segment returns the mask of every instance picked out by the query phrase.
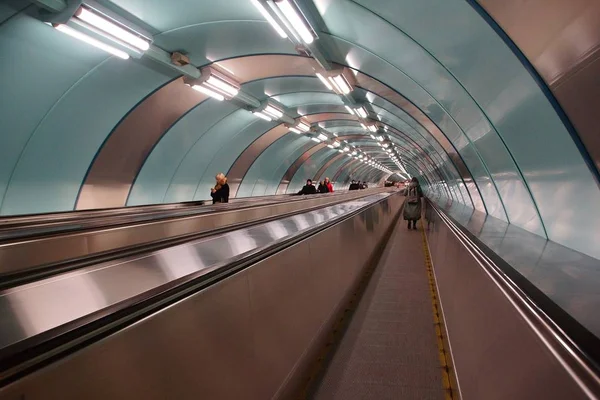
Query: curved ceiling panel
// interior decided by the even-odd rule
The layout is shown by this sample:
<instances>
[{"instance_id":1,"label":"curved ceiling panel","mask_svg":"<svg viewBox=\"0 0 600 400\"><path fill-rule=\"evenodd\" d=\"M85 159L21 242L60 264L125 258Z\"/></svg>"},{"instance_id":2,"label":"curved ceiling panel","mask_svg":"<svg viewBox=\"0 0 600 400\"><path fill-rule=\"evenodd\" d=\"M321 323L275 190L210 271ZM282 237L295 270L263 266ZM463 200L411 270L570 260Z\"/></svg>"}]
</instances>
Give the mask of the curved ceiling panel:
<instances>
[{"instance_id":1,"label":"curved ceiling panel","mask_svg":"<svg viewBox=\"0 0 600 400\"><path fill-rule=\"evenodd\" d=\"M337 152L326 147L314 146L319 149L308 157L297 170L286 189L286 193L289 194L294 193L299 191L305 183L307 179L313 179L315 174L321 165L326 162L326 160Z\"/></svg>"},{"instance_id":2,"label":"curved ceiling panel","mask_svg":"<svg viewBox=\"0 0 600 400\"><path fill-rule=\"evenodd\" d=\"M170 31L178 28L211 22L228 21L252 20L266 23L256 8L248 0L227 0L227 7L218 7L214 0L171 0L167 1L161 0L113 0L109 2L105 0L101 2L106 5L114 4L148 24L158 32Z\"/></svg>"},{"instance_id":3,"label":"curved ceiling panel","mask_svg":"<svg viewBox=\"0 0 600 400\"><path fill-rule=\"evenodd\" d=\"M284 76L258 80L247 83L242 86L245 92L259 99L263 100L269 97L291 94L302 92L321 92L330 94L319 80L316 78L304 76Z\"/></svg>"},{"instance_id":4,"label":"curved ceiling panel","mask_svg":"<svg viewBox=\"0 0 600 400\"><path fill-rule=\"evenodd\" d=\"M201 66L211 62L234 57L255 54L296 54L295 48L290 42L278 40L272 33L272 29L267 22L260 21L222 21L204 24L187 26L161 34L155 37L155 44L168 51L175 51L184 48L189 52L190 61L195 65Z\"/></svg>"},{"instance_id":5,"label":"curved ceiling panel","mask_svg":"<svg viewBox=\"0 0 600 400\"><path fill-rule=\"evenodd\" d=\"M476 181L489 213L494 216L503 220L507 219L503 204L493 180L483 161L468 139L463 130L454 117L434 98L432 94L387 60L342 39L329 36L324 37L329 47L337 48L339 52L352 55L355 63L351 66L371 75L378 76L381 81L397 90L427 114L441 129L460 152L463 159ZM446 81L443 77L430 76L426 81ZM420 64L414 64L412 69L419 69ZM405 62L411 62L410 58L405 54ZM336 60L341 63L346 60ZM393 37L397 36L396 32Z\"/></svg>"},{"instance_id":6,"label":"curved ceiling panel","mask_svg":"<svg viewBox=\"0 0 600 400\"><path fill-rule=\"evenodd\" d=\"M238 109L230 103L221 103L211 99L203 102L193 108L176 121L159 140L148 156L138 174L128 196L127 205L157 204L164 201L170 184L185 156L196 143L210 130L216 127L219 122L232 115Z\"/></svg>"},{"instance_id":7,"label":"curved ceiling panel","mask_svg":"<svg viewBox=\"0 0 600 400\"><path fill-rule=\"evenodd\" d=\"M273 143L263 151L255 156L255 160L244 176L236 196L241 197L260 196L264 195L275 194L278 186L285 171L301 154L298 154L300 148L304 152L310 148L312 142L308 137L291 133L287 133ZM286 168L281 168L282 163ZM276 175L279 170L281 175Z\"/></svg>"},{"instance_id":8,"label":"curved ceiling panel","mask_svg":"<svg viewBox=\"0 0 600 400\"><path fill-rule=\"evenodd\" d=\"M565 172L562 188L564 192L571 191L589 193L596 200L600 200L595 180L570 136L549 102L527 71L505 44L466 1L445 1L443 6L431 1L388 2L364 3L370 10L345 1L331 2L318 0L317 4L329 29L337 38L331 39L338 47L342 39L369 49L372 54L384 54L387 61L399 67L435 98L473 140L486 136L502 135L495 142L508 149L526 180L520 179L530 188L542 218L548 221L546 228L549 237L579 248L590 240L568 228L574 226L571 212L556 211L556 186L542 177L551 171L561 170ZM382 44L361 30L358 36L353 19L358 18L370 26L379 27L368 32L378 32L378 37L389 38L406 50L392 54L381 48ZM526 210L517 209L516 215L521 219L513 222L535 232L545 229L534 215L528 215ZM503 189L507 196L517 196L525 192L515 183ZM527 205L528 199L513 197L510 202ZM574 218L582 223L589 214L585 212ZM600 212L593 212L592 219L600 221ZM540 146L547 140L552 140L551 144ZM431 31L430 26L444 27ZM382 15L395 20L385 20ZM438 75L439 80L430 78ZM579 209L585 208L582 202Z\"/></svg>"},{"instance_id":9,"label":"curved ceiling panel","mask_svg":"<svg viewBox=\"0 0 600 400\"><path fill-rule=\"evenodd\" d=\"M11 134L0 135L0 213L7 214L60 211L73 209L84 176L98 149L115 125L138 101L171 78L140 63L128 64L106 57L105 53L79 42L24 14L20 14L0 26L0 52L11 55L0 60L3 93L0 114L3 130Z\"/></svg>"}]
</instances>

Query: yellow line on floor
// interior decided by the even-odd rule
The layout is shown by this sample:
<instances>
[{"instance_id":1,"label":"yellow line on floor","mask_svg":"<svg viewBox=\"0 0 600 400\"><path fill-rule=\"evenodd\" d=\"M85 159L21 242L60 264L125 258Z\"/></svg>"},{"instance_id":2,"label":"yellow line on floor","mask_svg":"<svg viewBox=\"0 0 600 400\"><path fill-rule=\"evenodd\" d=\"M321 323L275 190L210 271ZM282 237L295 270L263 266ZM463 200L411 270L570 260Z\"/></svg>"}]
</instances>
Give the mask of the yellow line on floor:
<instances>
[{"instance_id":1,"label":"yellow line on floor","mask_svg":"<svg viewBox=\"0 0 600 400\"><path fill-rule=\"evenodd\" d=\"M442 373L442 382L446 400L455 400L459 397L455 395L456 391L453 387L453 382L451 375L453 367L451 357L446 348L445 340L447 336L443 322L434 273L426 235L424 223L421 221L421 229L425 262L429 285L431 300L432 298L432 307L436 339L439 353L439 357Z\"/></svg>"}]
</instances>

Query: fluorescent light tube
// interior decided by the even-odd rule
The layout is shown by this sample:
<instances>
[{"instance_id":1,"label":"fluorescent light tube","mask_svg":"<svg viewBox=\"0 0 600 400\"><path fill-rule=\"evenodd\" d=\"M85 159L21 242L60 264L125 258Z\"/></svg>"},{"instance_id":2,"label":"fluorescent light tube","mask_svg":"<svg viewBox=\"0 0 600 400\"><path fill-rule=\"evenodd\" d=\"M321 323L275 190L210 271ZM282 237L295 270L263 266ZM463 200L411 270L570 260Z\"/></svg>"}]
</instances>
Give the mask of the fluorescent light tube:
<instances>
[{"instance_id":1,"label":"fluorescent light tube","mask_svg":"<svg viewBox=\"0 0 600 400\"><path fill-rule=\"evenodd\" d=\"M317 138L313 137L312 136L311 140L316 142L319 143L321 142L321 140Z\"/></svg>"},{"instance_id":2,"label":"fluorescent light tube","mask_svg":"<svg viewBox=\"0 0 600 400\"><path fill-rule=\"evenodd\" d=\"M357 155L357 151L353 151L351 154L351 155L356 156Z\"/></svg>"},{"instance_id":3,"label":"fluorescent light tube","mask_svg":"<svg viewBox=\"0 0 600 400\"><path fill-rule=\"evenodd\" d=\"M193 85L192 88L193 89L197 91L207 95L214 98L219 101L223 101L224 100L224 96L205 87L200 85Z\"/></svg>"},{"instance_id":4,"label":"fluorescent light tube","mask_svg":"<svg viewBox=\"0 0 600 400\"><path fill-rule=\"evenodd\" d=\"M57 30L79 40L98 48L116 56L123 59L128 59L130 55L123 51L108 45L98 40L76 30L68 26L63 24L59 24L54 26Z\"/></svg>"},{"instance_id":5,"label":"fluorescent light tube","mask_svg":"<svg viewBox=\"0 0 600 400\"><path fill-rule=\"evenodd\" d=\"M336 141L333 142L334 147L340 147L340 143Z\"/></svg>"},{"instance_id":6,"label":"fluorescent light tube","mask_svg":"<svg viewBox=\"0 0 600 400\"><path fill-rule=\"evenodd\" d=\"M345 147L343 150L344 152L348 152L350 150L349 147Z\"/></svg>"},{"instance_id":7,"label":"fluorescent light tube","mask_svg":"<svg viewBox=\"0 0 600 400\"><path fill-rule=\"evenodd\" d=\"M281 11L291 26L302 40L304 42L307 44L313 43L314 38L310 30L307 25L307 23L298 13L288 0L278 0L280 1L275 1L275 3Z\"/></svg>"},{"instance_id":8,"label":"fluorescent light tube","mask_svg":"<svg viewBox=\"0 0 600 400\"><path fill-rule=\"evenodd\" d=\"M355 111L358 116L362 118L366 118L368 114L364 108L365 107L360 107L355 110Z\"/></svg>"},{"instance_id":9,"label":"fluorescent light tube","mask_svg":"<svg viewBox=\"0 0 600 400\"><path fill-rule=\"evenodd\" d=\"M203 84L204 84L219 91L222 91L231 96L236 96L240 91L234 86L215 76L211 75Z\"/></svg>"},{"instance_id":10,"label":"fluorescent light tube","mask_svg":"<svg viewBox=\"0 0 600 400\"><path fill-rule=\"evenodd\" d=\"M365 130L367 130L367 126L365 124L361 123L360 122L361 127Z\"/></svg>"},{"instance_id":11,"label":"fluorescent light tube","mask_svg":"<svg viewBox=\"0 0 600 400\"><path fill-rule=\"evenodd\" d=\"M375 136L371 134L370 137L375 140L377 140Z\"/></svg>"},{"instance_id":12,"label":"fluorescent light tube","mask_svg":"<svg viewBox=\"0 0 600 400\"><path fill-rule=\"evenodd\" d=\"M377 127L373 125L369 125L371 126L368 126L369 131L374 132L378 131L377 130Z\"/></svg>"},{"instance_id":13,"label":"fluorescent light tube","mask_svg":"<svg viewBox=\"0 0 600 400\"><path fill-rule=\"evenodd\" d=\"M321 133L318 136L319 139L323 141L323 140L327 140L328 138L327 136Z\"/></svg>"},{"instance_id":14,"label":"fluorescent light tube","mask_svg":"<svg viewBox=\"0 0 600 400\"><path fill-rule=\"evenodd\" d=\"M283 116L283 112L282 112L276 108L270 105L267 105L263 110L262 112L274 118L275 119L281 118Z\"/></svg>"},{"instance_id":15,"label":"fluorescent light tube","mask_svg":"<svg viewBox=\"0 0 600 400\"><path fill-rule=\"evenodd\" d=\"M341 89L333 78L334 77L328 77L328 79L336 92L341 93L342 91L342 89Z\"/></svg>"},{"instance_id":16,"label":"fluorescent light tube","mask_svg":"<svg viewBox=\"0 0 600 400\"><path fill-rule=\"evenodd\" d=\"M286 33L285 32L267 11L259 1L255 0L250 0L253 4L259 11L268 22L275 30L280 36L280 37L284 39L288 37Z\"/></svg>"},{"instance_id":17,"label":"fluorescent light tube","mask_svg":"<svg viewBox=\"0 0 600 400\"><path fill-rule=\"evenodd\" d=\"M327 89L332 90L333 90L333 88L332 86L324 76L319 73L316 73L316 75L327 88Z\"/></svg>"},{"instance_id":18,"label":"fluorescent light tube","mask_svg":"<svg viewBox=\"0 0 600 400\"><path fill-rule=\"evenodd\" d=\"M329 144L326 146L332 149L334 148L334 146L330 144Z\"/></svg>"},{"instance_id":19,"label":"fluorescent light tube","mask_svg":"<svg viewBox=\"0 0 600 400\"><path fill-rule=\"evenodd\" d=\"M263 113L258 111L254 111L253 114L267 121L272 121L272 120L268 115L264 114Z\"/></svg>"},{"instance_id":20,"label":"fluorescent light tube","mask_svg":"<svg viewBox=\"0 0 600 400\"><path fill-rule=\"evenodd\" d=\"M341 150L338 150L339 153L343 153L345 151Z\"/></svg>"},{"instance_id":21,"label":"fluorescent light tube","mask_svg":"<svg viewBox=\"0 0 600 400\"><path fill-rule=\"evenodd\" d=\"M297 134L301 134L302 133L299 129L292 127L290 127L289 130Z\"/></svg>"},{"instance_id":22,"label":"fluorescent light tube","mask_svg":"<svg viewBox=\"0 0 600 400\"><path fill-rule=\"evenodd\" d=\"M354 115L355 113L353 109L347 105L345 105L345 107L348 111L350 114Z\"/></svg>"},{"instance_id":23,"label":"fluorescent light tube","mask_svg":"<svg viewBox=\"0 0 600 400\"><path fill-rule=\"evenodd\" d=\"M143 51L149 50L150 42L131 32L132 30L125 29L117 23L86 8L81 7L75 15L75 17L93 26L115 38L127 43Z\"/></svg>"},{"instance_id":24,"label":"fluorescent light tube","mask_svg":"<svg viewBox=\"0 0 600 400\"><path fill-rule=\"evenodd\" d=\"M299 122L296 126L296 128L300 129L302 131L306 132L310 131L310 126L307 124L303 122Z\"/></svg>"},{"instance_id":25,"label":"fluorescent light tube","mask_svg":"<svg viewBox=\"0 0 600 400\"><path fill-rule=\"evenodd\" d=\"M343 94L347 94L351 92L352 90L351 86L350 85L342 74L336 76L335 77L334 75L333 80L340 89L340 90Z\"/></svg>"}]
</instances>

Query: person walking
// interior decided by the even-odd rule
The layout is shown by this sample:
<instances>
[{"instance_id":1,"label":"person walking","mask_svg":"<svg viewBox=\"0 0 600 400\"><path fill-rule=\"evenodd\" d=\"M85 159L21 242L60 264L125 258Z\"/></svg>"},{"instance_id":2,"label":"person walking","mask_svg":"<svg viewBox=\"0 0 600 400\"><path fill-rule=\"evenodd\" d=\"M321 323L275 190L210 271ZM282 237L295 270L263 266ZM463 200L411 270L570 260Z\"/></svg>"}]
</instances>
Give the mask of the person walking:
<instances>
[{"instance_id":1,"label":"person walking","mask_svg":"<svg viewBox=\"0 0 600 400\"><path fill-rule=\"evenodd\" d=\"M417 229L416 224L419 219L421 219L421 198L423 197L422 190L416 177L413 177L410 184L406 190L406 198L404 206L403 214L404 220L408 220L408 229L411 229L411 222L412 224L412 229Z\"/></svg>"},{"instance_id":2,"label":"person walking","mask_svg":"<svg viewBox=\"0 0 600 400\"><path fill-rule=\"evenodd\" d=\"M227 183L227 179L223 173L220 173L215 176L216 184L214 188L211 188L211 196L213 200L213 204L218 203L228 203L230 189Z\"/></svg>"}]
</instances>

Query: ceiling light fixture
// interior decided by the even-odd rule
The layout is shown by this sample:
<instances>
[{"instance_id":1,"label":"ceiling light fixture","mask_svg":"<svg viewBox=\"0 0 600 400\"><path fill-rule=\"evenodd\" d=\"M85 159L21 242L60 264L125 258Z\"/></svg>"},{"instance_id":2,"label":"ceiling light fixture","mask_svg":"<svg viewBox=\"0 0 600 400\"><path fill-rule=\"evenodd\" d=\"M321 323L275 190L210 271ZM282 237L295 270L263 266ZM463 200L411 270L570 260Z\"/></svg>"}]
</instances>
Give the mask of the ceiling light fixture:
<instances>
[{"instance_id":1,"label":"ceiling light fixture","mask_svg":"<svg viewBox=\"0 0 600 400\"><path fill-rule=\"evenodd\" d=\"M319 143L321 142L321 140L317 138L313 137L312 136L311 140L316 142Z\"/></svg>"},{"instance_id":2,"label":"ceiling light fixture","mask_svg":"<svg viewBox=\"0 0 600 400\"><path fill-rule=\"evenodd\" d=\"M360 108L356 108L355 111L358 116L362 118L365 118L369 115L364 107L358 107Z\"/></svg>"},{"instance_id":3,"label":"ceiling light fixture","mask_svg":"<svg viewBox=\"0 0 600 400\"><path fill-rule=\"evenodd\" d=\"M267 104L265 108L261 111L265 114L269 116L273 119L278 119L282 117L284 113L280 110L268 104Z\"/></svg>"},{"instance_id":4,"label":"ceiling light fixture","mask_svg":"<svg viewBox=\"0 0 600 400\"><path fill-rule=\"evenodd\" d=\"M234 81L228 77L216 71L210 67L206 67L201 70L201 75L200 79L190 82L191 86L196 90L206 94L220 101L234 97L239 93L239 85Z\"/></svg>"},{"instance_id":5,"label":"ceiling light fixture","mask_svg":"<svg viewBox=\"0 0 600 400\"><path fill-rule=\"evenodd\" d=\"M209 89L203 86L199 85L191 85L192 89L207 95L214 98L219 101L223 101L225 98L224 96Z\"/></svg>"},{"instance_id":6,"label":"ceiling light fixture","mask_svg":"<svg viewBox=\"0 0 600 400\"><path fill-rule=\"evenodd\" d=\"M304 132L306 132L310 131L310 125L307 124L303 122L299 122L296 126L296 128Z\"/></svg>"},{"instance_id":7,"label":"ceiling light fixture","mask_svg":"<svg viewBox=\"0 0 600 400\"><path fill-rule=\"evenodd\" d=\"M223 92L232 97L236 96L239 92L239 89L224 80L219 78L214 75L212 75L203 83L210 88Z\"/></svg>"},{"instance_id":8,"label":"ceiling light fixture","mask_svg":"<svg viewBox=\"0 0 600 400\"><path fill-rule=\"evenodd\" d=\"M321 74L320 73L316 73L316 75L327 88L329 90L333 90L333 88L326 78Z\"/></svg>"},{"instance_id":9,"label":"ceiling light fixture","mask_svg":"<svg viewBox=\"0 0 600 400\"><path fill-rule=\"evenodd\" d=\"M129 59L130 55L123 51L108 45L96 39L91 37L68 26L63 24L57 24L52 26L59 31L79 40L91 45L97 48L107 52L116 56L123 59Z\"/></svg>"},{"instance_id":10,"label":"ceiling light fixture","mask_svg":"<svg viewBox=\"0 0 600 400\"><path fill-rule=\"evenodd\" d=\"M335 148L340 147L340 143L338 141L334 141L333 144Z\"/></svg>"},{"instance_id":11,"label":"ceiling light fixture","mask_svg":"<svg viewBox=\"0 0 600 400\"><path fill-rule=\"evenodd\" d=\"M327 147L332 149L335 147L331 144L328 144Z\"/></svg>"},{"instance_id":12,"label":"ceiling light fixture","mask_svg":"<svg viewBox=\"0 0 600 400\"><path fill-rule=\"evenodd\" d=\"M321 133L319 133L318 138L323 141L326 140L328 140L328 136L325 135Z\"/></svg>"},{"instance_id":13,"label":"ceiling light fixture","mask_svg":"<svg viewBox=\"0 0 600 400\"><path fill-rule=\"evenodd\" d=\"M368 128L368 130L372 132L376 132L377 131L377 127L374 125L369 125Z\"/></svg>"},{"instance_id":14,"label":"ceiling light fixture","mask_svg":"<svg viewBox=\"0 0 600 400\"><path fill-rule=\"evenodd\" d=\"M345 107L350 114L353 115L355 114L353 109L347 105L345 105Z\"/></svg>"},{"instance_id":15,"label":"ceiling light fixture","mask_svg":"<svg viewBox=\"0 0 600 400\"><path fill-rule=\"evenodd\" d=\"M333 84L332 85L338 93L343 94L347 94L351 92L352 91L352 87L348 81L346 79L343 74L340 73L340 74L333 76L328 77L329 81Z\"/></svg>"},{"instance_id":16,"label":"ceiling light fixture","mask_svg":"<svg viewBox=\"0 0 600 400\"><path fill-rule=\"evenodd\" d=\"M303 132L298 129L294 127L290 127L289 130L297 134L301 134Z\"/></svg>"},{"instance_id":17,"label":"ceiling light fixture","mask_svg":"<svg viewBox=\"0 0 600 400\"><path fill-rule=\"evenodd\" d=\"M309 44L313 42L314 38L308 23L304 17L300 15L299 11L293 6L292 6L288 0L275 0L274 2L281 12L289 24L288 23L288 27L295 32L301 39L304 43Z\"/></svg>"},{"instance_id":18,"label":"ceiling light fixture","mask_svg":"<svg viewBox=\"0 0 600 400\"><path fill-rule=\"evenodd\" d=\"M75 14L73 21L75 22L82 21L100 30L106 38L114 41L117 43L124 42L142 51L148 50L150 46L151 40L145 37L140 33L113 20L111 18L100 13L95 10L85 7L80 7Z\"/></svg>"},{"instance_id":19,"label":"ceiling light fixture","mask_svg":"<svg viewBox=\"0 0 600 400\"><path fill-rule=\"evenodd\" d=\"M272 121L272 119L267 115L259 111L255 111L252 113L262 119L266 120L267 121Z\"/></svg>"},{"instance_id":20,"label":"ceiling light fixture","mask_svg":"<svg viewBox=\"0 0 600 400\"><path fill-rule=\"evenodd\" d=\"M367 130L367 126L365 124L361 123L360 122L361 127L365 130Z\"/></svg>"},{"instance_id":21,"label":"ceiling light fixture","mask_svg":"<svg viewBox=\"0 0 600 400\"><path fill-rule=\"evenodd\" d=\"M348 147L344 147L343 151L346 152L347 152L351 149Z\"/></svg>"},{"instance_id":22,"label":"ceiling light fixture","mask_svg":"<svg viewBox=\"0 0 600 400\"><path fill-rule=\"evenodd\" d=\"M268 22L275 30L280 36L280 37L284 39L288 37L284 30L277 23L258 0L251 0L252 3L259 11Z\"/></svg>"}]
</instances>

